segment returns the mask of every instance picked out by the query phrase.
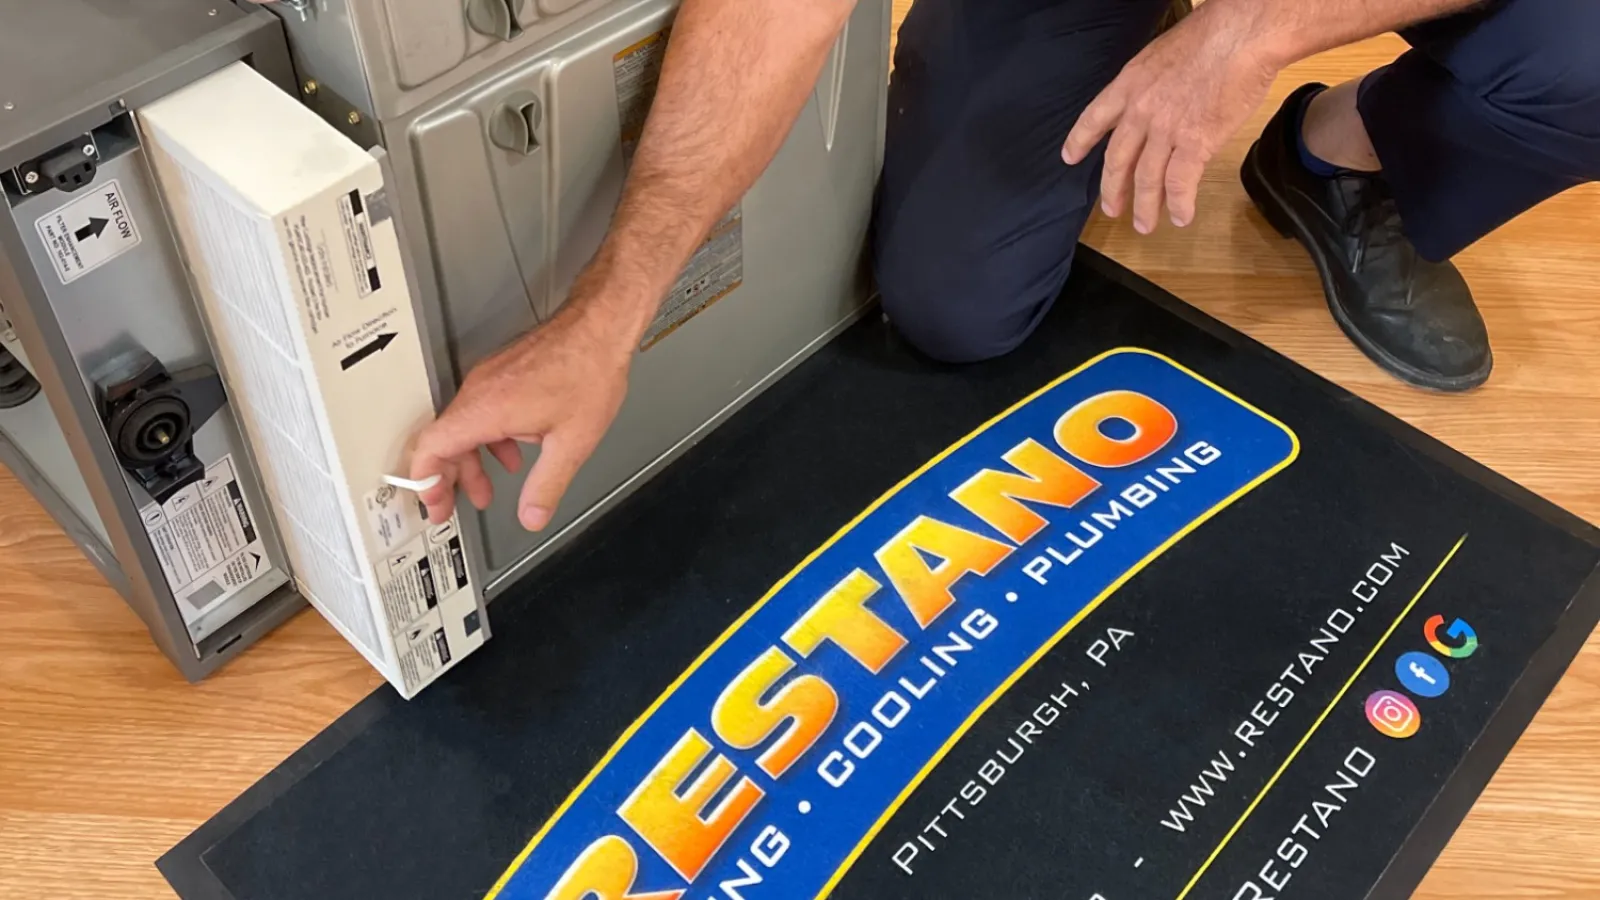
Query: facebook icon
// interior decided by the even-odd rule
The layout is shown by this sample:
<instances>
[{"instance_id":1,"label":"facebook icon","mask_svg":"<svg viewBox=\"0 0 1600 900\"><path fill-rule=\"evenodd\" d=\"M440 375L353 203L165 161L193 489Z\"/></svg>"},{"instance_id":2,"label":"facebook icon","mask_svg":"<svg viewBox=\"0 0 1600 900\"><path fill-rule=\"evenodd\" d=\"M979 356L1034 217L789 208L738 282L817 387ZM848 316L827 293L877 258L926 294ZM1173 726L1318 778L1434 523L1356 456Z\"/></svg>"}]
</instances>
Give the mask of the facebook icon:
<instances>
[{"instance_id":1,"label":"facebook icon","mask_svg":"<svg viewBox=\"0 0 1600 900\"><path fill-rule=\"evenodd\" d=\"M1449 674L1443 665L1435 656L1421 652L1408 652L1398 659L1395 667L1396 675L1406 690L1416 695L1426 698L1436 698L1448 690L1450 682Z\"/></svg>"}]
</instances>

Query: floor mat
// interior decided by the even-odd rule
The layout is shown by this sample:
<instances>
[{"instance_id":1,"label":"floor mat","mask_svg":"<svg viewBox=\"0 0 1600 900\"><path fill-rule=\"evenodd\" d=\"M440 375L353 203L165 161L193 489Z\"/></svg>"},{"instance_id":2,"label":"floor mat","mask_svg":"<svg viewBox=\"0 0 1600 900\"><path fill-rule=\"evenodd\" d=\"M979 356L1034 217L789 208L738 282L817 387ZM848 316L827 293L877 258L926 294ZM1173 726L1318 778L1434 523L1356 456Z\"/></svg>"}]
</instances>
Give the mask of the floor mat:
<instances>
[{"instance_id":1,"label":"floor mat","mask_svg":"<svg viewBox=\"0 0 1600 900\"><path fill-rule=\"evenodd\" d=\"M919 360L875 317L856 326L763 395L495 604L492 643L410 704L381 689L158 862L185 900L204 898L777 898L1393 898L1409 895L1600 618L1596 530L1085 250L1056 310L1017 354L975 367L941 367Z\"/></svg>"}]
</instances>

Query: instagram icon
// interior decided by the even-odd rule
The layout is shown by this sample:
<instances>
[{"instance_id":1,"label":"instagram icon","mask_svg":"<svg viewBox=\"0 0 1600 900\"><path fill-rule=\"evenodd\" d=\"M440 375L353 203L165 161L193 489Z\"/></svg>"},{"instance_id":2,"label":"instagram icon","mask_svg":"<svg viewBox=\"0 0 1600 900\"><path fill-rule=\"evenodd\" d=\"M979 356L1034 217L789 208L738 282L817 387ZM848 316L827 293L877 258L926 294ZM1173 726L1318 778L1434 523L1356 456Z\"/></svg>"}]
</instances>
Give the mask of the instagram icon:
<instances>
[{"instance_id":1,"label":"instagram icon","mask_svg":"<svg viewBox=\"0 0 1600 900\"><path fill-rule=\"evenodd\" d=\"M1412 701L1404 695L1393 691L1381 690L1372 694L1366 701L1365 710L1368 719L1379 732L1391 738L1404 739L1416 734L1420 726L1420 713Z\"/></svg>"}]
</instances>

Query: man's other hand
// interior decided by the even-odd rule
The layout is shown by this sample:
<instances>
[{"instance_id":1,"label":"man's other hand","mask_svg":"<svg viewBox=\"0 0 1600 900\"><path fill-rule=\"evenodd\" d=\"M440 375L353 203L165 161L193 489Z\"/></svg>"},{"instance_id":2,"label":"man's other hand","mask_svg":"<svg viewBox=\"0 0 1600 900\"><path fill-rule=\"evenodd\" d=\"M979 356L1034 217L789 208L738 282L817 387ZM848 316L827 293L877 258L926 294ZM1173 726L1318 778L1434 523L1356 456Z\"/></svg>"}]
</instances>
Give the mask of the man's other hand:
<instances>
[{"instance_id":1,"label":"man's other hand","mask_svg":"<svg viewBox=\"0 0 1600 900\"><path fill-rule=\"evenodd\" d=\"M628 373L635 347L629 339L631 332L584 303L570 301L554 318L506 349L479 364L464 381L458 395L441 416L417 436L410 477L421 481L439 475L441 483L420 495L433 523L445 522L453 512L458 484L475 508L484 509L493 501L493 488L482 464L481 449L487 449L509 472L521 471L522 459L519 444L539 445L539 456L524 485L519 503L519 521L531 532L548 526L562 497L582 464L588 459L618 413L626 393Z\"/></svg>"},{"instance_id":2,"label":"man's other hand","mask_svg":"<svg viewBox=\"0 0 1600 900\"><path fill-rule=\"evenodd\" d=\"M1136 230L1147 234L1155 230L1164 204L1174 225L1186 227L1195 217L1196 195L1207 163L1263 102L1279 68L1258 48L1255 25L1228 3L1209 2L1143 49L1086 108L1065 141L1063 156L1068 164L1080 164L1109 132L1110 136L1102 178L1102 206L1108 216L1119 217L1131 205Z\"/></svg>"}]
</instances>

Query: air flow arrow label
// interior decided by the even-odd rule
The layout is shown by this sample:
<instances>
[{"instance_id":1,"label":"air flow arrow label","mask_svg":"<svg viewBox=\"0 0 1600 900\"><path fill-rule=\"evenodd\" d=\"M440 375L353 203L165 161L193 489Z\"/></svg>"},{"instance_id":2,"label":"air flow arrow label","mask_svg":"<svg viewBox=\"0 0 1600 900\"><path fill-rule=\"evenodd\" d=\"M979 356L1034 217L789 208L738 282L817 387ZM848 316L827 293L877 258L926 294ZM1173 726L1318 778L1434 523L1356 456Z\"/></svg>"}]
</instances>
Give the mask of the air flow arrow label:
<instances>
[{"instance_id":1,"label":"air flow arrow label","mask_svg":"<svg viewBox=\"0 0 1600 900\"><path fill-rule=\"evenodd\" d=\"M398 336L394 333L387 331L341 360L341 368L347 371L363 361L387 348Z\"/></svg>"},{"instance_id":2,"label":"air flow arrow label","mask_svg":"<svg viewBox=\"0 0 1600 900\"><path fill-rule=\"evenodd\" d=\"M86 189L63 205L36 220L36 231L62 284L70 284L135 248L141 243L141 236L119 182L112 180Z\"/></svg>"}]
</instances>

